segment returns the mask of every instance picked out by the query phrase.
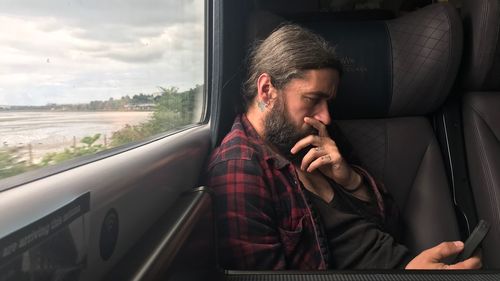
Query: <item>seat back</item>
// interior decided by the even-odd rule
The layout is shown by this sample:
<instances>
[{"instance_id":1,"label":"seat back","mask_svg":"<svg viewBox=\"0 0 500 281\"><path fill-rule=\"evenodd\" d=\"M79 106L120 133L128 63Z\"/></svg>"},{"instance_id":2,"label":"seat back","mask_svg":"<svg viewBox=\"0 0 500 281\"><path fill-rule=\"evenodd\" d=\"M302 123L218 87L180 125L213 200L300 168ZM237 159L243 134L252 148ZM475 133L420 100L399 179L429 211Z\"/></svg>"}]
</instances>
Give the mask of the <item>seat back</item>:
<instances>
[{"instance_id":1,"label":"seat back","mask_svg":"<svg viewBox=\"0 0 500 281\"><path fill-rule=\"evenodd\" d=\"M464 62L461 80L464 91L463 100L463 113L464 133L467 156L467 161L472 190L479 218L487 220L490 224L491 228L483 243L483 263L490 268L500 268L500 261L497 256L500 249L500 190L500 78L500 46L499 42L500 16L500 0L471 0L463 2L464 38L465 39Z\"/></svg>"},{"instance_id":2,"label":"seat back","mask_svg":"<svg viewBox=\"0 0 500 281\"><path fill-rule=\"evenodd\" d=\"M436 4L392 20L365 22L309 21L304 24L322 35L334 44L345 68L337 98L332 106L331 111L338 126L365 167L386 186L400 207L404 226L403 242L416 253L442 242L461 239L449 185L440 149L429 116L439 108L447 97L457 75L462 49L462 30L459 16L455 8L447 4Z\"/></svg>"}]
</instances>

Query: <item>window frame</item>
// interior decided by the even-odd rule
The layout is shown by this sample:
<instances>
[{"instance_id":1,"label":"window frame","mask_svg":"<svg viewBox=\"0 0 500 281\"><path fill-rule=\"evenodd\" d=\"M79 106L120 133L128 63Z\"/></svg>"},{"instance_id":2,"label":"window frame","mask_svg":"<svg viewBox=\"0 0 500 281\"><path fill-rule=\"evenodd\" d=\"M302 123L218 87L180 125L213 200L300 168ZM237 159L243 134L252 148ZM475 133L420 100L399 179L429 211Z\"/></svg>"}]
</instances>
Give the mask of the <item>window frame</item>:
<instances>
[{"instance_id":1,"label":"window frame","mask_svg":"<svg viewBox=\"0 0 500 281\"><path fill-rule=\"evenodd\" d=\"M212 71L217 72L219 67L212 68L213 62L212 55L216 55L213 51L213 25L213 3L218 1L207 0L203 0L204 10L204 15L202 20L204 25L203 64L203 88L200 107L200 115L198 121L151 136L139 141L132 142L116 147L107 149L94 154L81 156L59 163L40 168L2 179L0 179L0 192L4 191L26 184L85 165L110 157L123 153L182 132L209 124L210 120L210 115L213 106L210 106L212 92L217 92L219 83L212 81Z\"/></svg>"}]
</instances>

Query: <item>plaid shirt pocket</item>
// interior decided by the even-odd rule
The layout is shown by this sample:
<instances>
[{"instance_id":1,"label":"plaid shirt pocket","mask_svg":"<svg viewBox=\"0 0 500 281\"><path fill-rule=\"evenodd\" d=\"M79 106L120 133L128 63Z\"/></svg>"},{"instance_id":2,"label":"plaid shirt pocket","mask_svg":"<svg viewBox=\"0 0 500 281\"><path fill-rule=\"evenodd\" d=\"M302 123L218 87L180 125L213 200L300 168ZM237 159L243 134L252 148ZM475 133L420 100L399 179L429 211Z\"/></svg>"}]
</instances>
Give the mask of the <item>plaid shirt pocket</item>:
<instances>
[{"instance_id":1,"label":"plaid shirt pocket","mask_svg":"<svg viewBox=\"0 0 500 281\"><path fill-rule=\"evenodd\" d=\"M300 257L302 252L305 250L303 245L305 233L304 223L305 225L307 220L308 215L304 215L299 221L299 222L295 228L296 229L288 230L278 227L279 231L280 237L287 262L288 265L294 264L294 263L299 261L295 260Z\"/></svg>"}]
</instances>

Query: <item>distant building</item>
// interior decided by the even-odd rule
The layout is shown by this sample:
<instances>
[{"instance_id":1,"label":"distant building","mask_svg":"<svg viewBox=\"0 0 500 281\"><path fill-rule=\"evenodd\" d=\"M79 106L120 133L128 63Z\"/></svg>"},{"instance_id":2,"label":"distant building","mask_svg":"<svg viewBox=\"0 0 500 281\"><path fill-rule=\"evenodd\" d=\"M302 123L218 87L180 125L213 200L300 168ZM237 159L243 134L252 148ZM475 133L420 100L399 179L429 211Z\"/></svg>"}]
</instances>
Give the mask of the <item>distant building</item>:
<instances>
[{"instance_id":1,"label":"distant building","mask_svg":"<svg viewBox=\"0 0 500 281\"><path fill-rule=\"evenodd\" d=\"M124 105L124 107L126 110L137 111L150 111L154 110L156 105L153 103L145 103L141 104L128 104Z\"/></svg>"}]
</instances>

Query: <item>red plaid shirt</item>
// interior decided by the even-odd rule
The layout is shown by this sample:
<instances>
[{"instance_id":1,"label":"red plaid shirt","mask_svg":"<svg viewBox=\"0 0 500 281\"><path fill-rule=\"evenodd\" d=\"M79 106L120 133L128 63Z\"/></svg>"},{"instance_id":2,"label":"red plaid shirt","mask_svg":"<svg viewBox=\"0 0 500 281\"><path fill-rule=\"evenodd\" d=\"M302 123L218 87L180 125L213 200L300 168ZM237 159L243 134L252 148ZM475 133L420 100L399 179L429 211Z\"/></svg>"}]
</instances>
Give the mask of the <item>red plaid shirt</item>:
<instances>
[{"instance_id":1,"label":"red plaid shirt","mask_svg":"<svg viewBox=\"0 0 500 281\"><path fill-rule=\"evenodd\" d=\"M214 190L216 197L216 214L220 260L221 265L226 269L274 270L283 269L293 269L312 270L328 268L328 245L319 220L310 206L293 165L287 160L271 150L259 136L244 114L236 118L231 130L211 156L208 166L207 185ZM361 169L358 169L371 184L381 213L383 208L381 197L372 178Z\"/></svg>"}]
</instances>

